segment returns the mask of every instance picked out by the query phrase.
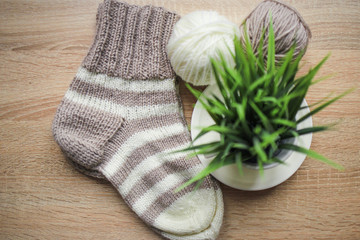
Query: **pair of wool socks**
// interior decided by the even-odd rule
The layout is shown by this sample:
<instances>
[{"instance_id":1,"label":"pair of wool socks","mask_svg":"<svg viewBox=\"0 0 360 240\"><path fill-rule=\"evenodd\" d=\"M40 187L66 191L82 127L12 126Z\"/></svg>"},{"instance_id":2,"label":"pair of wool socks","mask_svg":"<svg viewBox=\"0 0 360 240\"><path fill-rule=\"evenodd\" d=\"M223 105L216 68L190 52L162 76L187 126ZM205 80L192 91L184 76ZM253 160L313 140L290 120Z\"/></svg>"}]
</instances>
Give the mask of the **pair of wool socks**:
<instances>
[{"instance_id":1,"label":"pair of wool socks","mask_svg":"<svg viewBox=\"0 0 360 240\"><path fill-rule=\"evenodd\" d=\"M90 49L57 110L53 124L54 138L64 152L77 168L89 175L106 178L119 192L130 208L149 226L164 237L170 239L215 239L219 232L223 216L223 202L221 190L215 181L210 177L206 177L199 189L194 191L194 184L176 193L175 189L197 174L202 168L201 162L195 157L187 160L186 153L173 153L190 145L190 136L183 116L174 73L167 57L165 49L174 25L180 17L162 8L150 6L141 7L111 0L106 0L99 7L97 15L97 29L94 41Z\"/></svg>"}]
</instances>

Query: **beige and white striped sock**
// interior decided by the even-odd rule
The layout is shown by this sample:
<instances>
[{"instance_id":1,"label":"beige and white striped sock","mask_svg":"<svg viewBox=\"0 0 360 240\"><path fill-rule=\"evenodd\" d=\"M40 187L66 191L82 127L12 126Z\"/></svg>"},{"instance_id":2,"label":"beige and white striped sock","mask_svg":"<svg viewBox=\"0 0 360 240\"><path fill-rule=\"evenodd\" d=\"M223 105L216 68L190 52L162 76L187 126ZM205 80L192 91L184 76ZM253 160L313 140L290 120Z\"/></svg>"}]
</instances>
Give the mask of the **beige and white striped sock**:
<instances>
[{"instance_id":1,"label":"beige and white striped sock","mask_svg":"<svg viewBox=\"0 0 360 240\"><path fill-rule=\"evenodd\" d=\"M176 87L175 76L165 52L166 45L178 16L161 8L149 6L141 7L118 2L111 0L106 0L99 8L97 16L97 30L94 42L57 110L53 125L53 133L56 141L69 158L81 168L102 174L114 185L130 208L147 224L167 239L215 239L219 232L223 215L223 203L221 191L215 181L208 176L197 191L193 192L194 184L176 194L174 190L199 172L202 167L198 158L186 159L185 153L171 153L187 146L191 140L182 114Z\"/></svg>"}]
</instances>

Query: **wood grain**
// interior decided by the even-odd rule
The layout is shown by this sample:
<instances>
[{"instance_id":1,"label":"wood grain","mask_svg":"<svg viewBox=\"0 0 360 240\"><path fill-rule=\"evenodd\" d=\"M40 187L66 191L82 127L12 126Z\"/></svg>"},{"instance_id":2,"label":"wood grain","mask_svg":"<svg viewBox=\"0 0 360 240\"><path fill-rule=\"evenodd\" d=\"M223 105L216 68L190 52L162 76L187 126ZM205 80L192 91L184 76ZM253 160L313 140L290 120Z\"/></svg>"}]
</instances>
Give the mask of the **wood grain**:
<instances>
[{"instance_id":1,"label":"wood grain","mask_svg":"<svg viewBox=\"0 0 360 240\"><path fill-rule=\"evenodd\" d=\"M129 209L116 191L109 183L89 178L75 171L65 159L51 135L51 123L56 109L91 43L94 32L96 8L100 0L83 1L1 0L0 7L0 239L160 239L157 235L142 223ZM307 99L312 104L332 92L339 93L351 87L356 87L355 91L313 118L315 124L338 123L335 130L314 135L311 148L342 164L347 170L340 172L309 158L287 182L266 191L252 192L238 191L222 185L225 207L224 225L218 239L360 239L360 80L360 1L313 0L287 0L290 4L299 10L312 30L313 37L303 60L304 66L300 73L304 73L331 51L331 57L320 72L318 76L335 75L329 79L311 87ZM207 0L192 1L138 0L128 2L141 5L151 4L164 7L183 15L195 10L216 10L238 24L261 1L229 0L225 1ZM190 122L194 99L182 83L180 88L186 119Z\"/></svg>"}]
</instances>

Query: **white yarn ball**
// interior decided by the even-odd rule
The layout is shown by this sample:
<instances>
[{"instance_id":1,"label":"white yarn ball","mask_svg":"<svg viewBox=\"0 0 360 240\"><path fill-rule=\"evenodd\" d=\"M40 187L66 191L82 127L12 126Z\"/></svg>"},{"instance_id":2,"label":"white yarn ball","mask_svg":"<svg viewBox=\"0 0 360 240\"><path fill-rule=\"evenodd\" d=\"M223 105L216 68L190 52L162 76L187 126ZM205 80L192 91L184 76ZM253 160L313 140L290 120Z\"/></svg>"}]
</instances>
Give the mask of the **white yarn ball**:
<instances>
[{"instance_id":1,"label":"white yarn ball","mask_svg":"<svg viewBox=\"0 0 360 240\"><path fill-rule=\"evenodd\" d=\"M207 85L215 83L215 77L212 70L210 58L219 59L219 55L218 50L222 53L226 61L231 64L235 64L229 49L234 53L234 45L233 41L235 36L240 36L240 31L238 26L216 12L212 11L197 11L186 15L179 20L175 25L167 46L167 53L170 59L173 68L177 75L181 77L185 81L192 83L194 85Z\"/></svg>"}]
</instances>

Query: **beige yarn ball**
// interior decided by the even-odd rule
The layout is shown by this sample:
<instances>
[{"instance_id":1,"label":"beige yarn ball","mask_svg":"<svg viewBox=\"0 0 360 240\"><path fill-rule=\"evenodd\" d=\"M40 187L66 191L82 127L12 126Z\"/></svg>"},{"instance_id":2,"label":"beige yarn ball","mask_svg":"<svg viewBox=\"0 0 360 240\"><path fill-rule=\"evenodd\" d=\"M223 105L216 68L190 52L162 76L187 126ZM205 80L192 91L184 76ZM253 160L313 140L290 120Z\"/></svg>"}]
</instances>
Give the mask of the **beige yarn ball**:
<instances>
[{"instance_id":1,"label":"beige yarn ball","mask_svg":"<svg viewBox=\"0 0 360 240\"><path fill-rule=\"evenodd\" d=\"M219 59L219 50L227 61L234 64L234 61L228 49L234 52L234 45L233 41L235 36L240 37L240 31L238 26L216 12L212 11L196 11L182 17L175 25L171 36L167 46L167 52L173 68L177 75L181 77L185 81L197 85L209 85L215 83L215 77L212 70L210 58Z\"/></svg>"},{"instance_id":2,"label":"beige yarn ball","mask_svg":"<svg viewBox=\"0 0 360 240\"><path fill-rule=\"evenodd\" d=\"M263 46L264 60L267 60L268 31L270 23L270 16L272 17L274 33L275 35L275 60L278 64L281 60L288 52L295 43L295 48L293 58L294 59L300 54L305 52L311 37L311 31L298 11L289 5L277 0L264 0L251 12L240 27L241 35L241 41L245 46L245 26L249 38L255 53L257 56L261 37L265 28L265 33Z\"/></svg>"}]
</instances>

